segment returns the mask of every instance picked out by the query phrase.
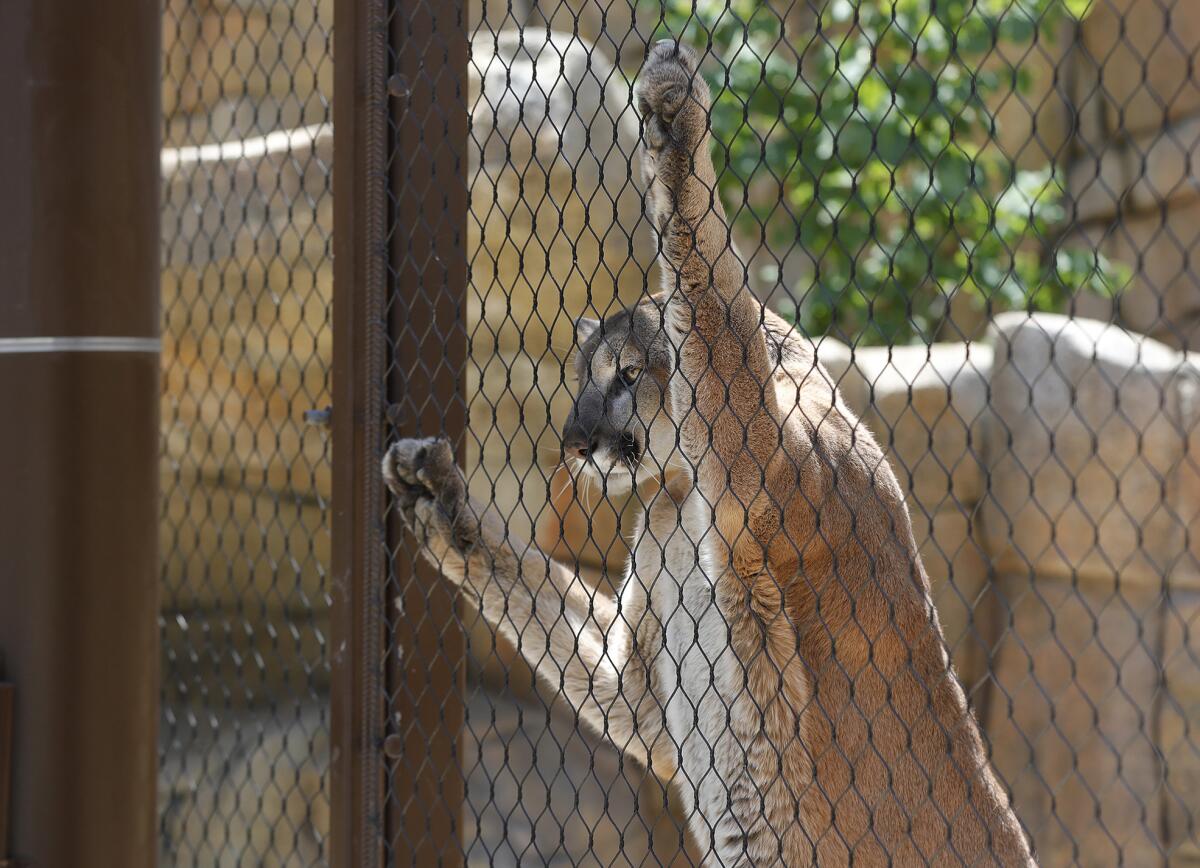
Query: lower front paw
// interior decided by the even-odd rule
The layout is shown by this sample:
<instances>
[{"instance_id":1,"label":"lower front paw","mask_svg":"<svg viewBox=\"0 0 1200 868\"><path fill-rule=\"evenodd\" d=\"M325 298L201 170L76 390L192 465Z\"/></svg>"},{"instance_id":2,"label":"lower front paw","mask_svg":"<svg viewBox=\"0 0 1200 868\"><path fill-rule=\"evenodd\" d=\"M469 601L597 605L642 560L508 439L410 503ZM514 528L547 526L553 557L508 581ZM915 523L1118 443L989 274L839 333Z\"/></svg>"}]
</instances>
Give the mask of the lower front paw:
<instances>
[{"instance_id":1,"label":"lower front paw","mask_svg":"<svg viewBox=\"0 0 1200 868\"><path fill-rule=\"evenodd\" d=\"M409 527L424 545L446 544L461 552L468 550L477 538L477 522L469 507L464 479L454 459L453 450L445 438L406 438L397 441L389 448L382 461L382 475Z\"/></svg>"}]
</instances>

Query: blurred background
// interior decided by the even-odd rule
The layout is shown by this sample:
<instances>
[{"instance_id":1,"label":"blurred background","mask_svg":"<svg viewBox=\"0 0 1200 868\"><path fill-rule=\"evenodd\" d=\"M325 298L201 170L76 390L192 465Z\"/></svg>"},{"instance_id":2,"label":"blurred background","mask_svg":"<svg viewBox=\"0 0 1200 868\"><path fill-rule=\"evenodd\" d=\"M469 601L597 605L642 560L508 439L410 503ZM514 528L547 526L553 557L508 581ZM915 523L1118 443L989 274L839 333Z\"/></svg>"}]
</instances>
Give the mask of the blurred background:
<instances>
[{"instance_id":1,"label":"blurred background","mask_svg":"<svg viewBox=\"0 0 1200 868\"><path fill-rule=\"evenodd\" d=\"M557 427L570 403L563 373L577 315L610 313L656 284L653 239L642 212L630 87L651 38L676 33L706 52L722 194L757 293L812 339L851 406L888 450L911 510L953 658L1043 864L1200 864L1195 793L1200 792L1200 642L1194 632L1200 605L1200 428L1200 281L1190 255L1200 229L1200 189L1192 158L1200 153L1200 6L1185 0L878 0L637 2L469 3L467 456L472 493L604 590L621 574L628 503L581 499L558 465ZM332 0L163 0L162 300L163 304L161 864L168 865L318 865L327 862L329 819L330 439L332 332ZM680 824L662 787L589 736L535 687L521 662L480 625L473 630L461 767L467 793L462 843L470 864L651 864L688 861Z\"/></svg>"}]
</instances>

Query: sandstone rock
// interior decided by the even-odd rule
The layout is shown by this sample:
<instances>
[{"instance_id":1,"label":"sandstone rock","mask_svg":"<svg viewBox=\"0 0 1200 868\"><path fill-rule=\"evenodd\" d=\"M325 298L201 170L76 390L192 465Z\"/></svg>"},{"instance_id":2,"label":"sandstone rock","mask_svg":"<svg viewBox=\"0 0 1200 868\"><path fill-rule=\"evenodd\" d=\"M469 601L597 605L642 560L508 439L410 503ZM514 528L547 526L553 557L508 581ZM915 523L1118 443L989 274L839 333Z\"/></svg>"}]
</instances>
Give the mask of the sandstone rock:
<instances>
[{"instance_id":1,"label":"sandstone rock","mask_svg":"<svg viewBox=\"0 0 1200 868\"><path fill-rule=\"evenodd\" d=\"M249 618L264 618L285 613L304 616L325 605L331 544L327 513L316 497L293 490L273 490L252 480L244 483L231 474L227 480L199 475L191 465L165 474L163 513L160 534L163 559L163 610L172 613L214 609L242 613Z\"/></svg>"},{"instance_id":2,"label":"sandstone rock","mask_svg":"<svg viewBox=\"0 0 1200 868\"><path fill-rule=\"evenodd\" d=\"M1200 633L1194 627L1200 617L1200 595L1193 591L1171 592L1164 598L1161 611L1163 688L1155 698L1152 719L1156 717L1155 742L1161 752L1165 784L1160 794L1167 838L1165 849L1172 854L1170 865L1200 865L1200 844L1194 832L1196 803L1195 794L1200 792L1200 754L1197 731L1200 720Z\"/></svg>"},{"instance_id":3,"label":"sandstone rock","mask_svg":"<svg viewBox=\"0 0 1200 868\"><path fill-rule=\"evenodd\" d=\"M1167 211L1127 217L1113 235L1115 259L1135 266L1136 273L1132 283L1116 300L1122 322L1132 329L1152 336L1172 346L1195 349L1200 347L1200 281L1192 264L1193 252L1200 243L1200 200L1193 200Z\"/></svg>"},{"instance_id":4,"label":"sandstone rock","mask_svg":"<svg viewBox=\"0 0 1200 868\"><path fill-rule=\"evenodd\" d=\"M1072 112L1060 70L1077 66L1071 21L1065 20L1048 39L1043 33L1033 42L998 42L983 62L984 68L997 72L1007 82L1017 70L1029 78L1029 92L1019 92L1012 88L1002 87L989 101L996 120L996 145L1022 169L1040 169L1049 163L1060 160L1073 134L1079 134L1072 126Z\"/></svg>"},{"instance_id":5,"label":"sandstone rock","mask_svg":"<svg viewBox=\"0 0 1200 868\"><path fill-rule=\"evenodd\" d=\"M840 384L850 408L860 408L863 422L887 452L900 484L927 509L933 511L959 504L970 506L979 500L982 490L982 426L987 416L987 382L991 365L991 350L986 344L964 343L885 347L855 348L850 369Z\"/></svg>"},{"instance_id":6,"label":"sandstone rock","mask_svg":"<svg viewBox=\"0 0 1200 868\"><path fill-rule=\"evenodd\" d=\"M1142 134L1122 143L1109 143L1099 154L1080 157L1071 165L1068 175L1068 187L1077 209L1077 220L1088 222L1116 216L1118 211L1133 212L1157 210L1167 202L1193 199L1200 191L1200 184L1190 167L1200 160L1200 118L1190 117L1160 130Z\"/></svg>"},{"instance_id":7,"label":"sandstone rock","mask_svg":"<svg viewBox=\"0 0 1200 868\"><path fill-rule=\"evenodd\" d=\"M331 489L327 432L304 424L303 411L330 405L332 269L328 256L332 211L329 181L333 131L326 125L195 147L167 148L163 154L165 260L163 278L163 493L164 609L170 619L164 635L175 636L173 670L194 672L196 689L216 689L221 672L255 696L292 688L301 645L310 651L313 613L325 610L330 541L324 505ZM189 662L187 644L211 640L224 643L213 658ZM223 612L234 633L198 628L198 612ZM294 640L293 616L309 619L302 643Z\"/></svg>"},{"instance_id":8,"label":"sandstone rock","mask_svg":"<svg viewBox=\"0 0 1200 868\"><path fill-rule=\"evenodd\" d=\"M1032 836L1042 866L1137 864L1160 864L1159 842L1163 807L1160 765L1151 722L1160 687L1155 649L1161 627L1158 588L1121 584L1117 594L1111 584L1081 582L1017 573L1004 575L999 582L1004 632L995 659L986 726L996 770L1012 792L1016 811Z\"/></svg>"},{"instance_id":9,"label":"sandstone rock","mask_svg":"<svg viewBox=\"0 0 1200 868\"><path fill-rule=\"evenodd\" d=\"M169 123L173 116L194 109L196 101L196 91L194 79L190 74L192 58L191 54L199 29L200 12L190 0L168 0L163 6L161 35L163 64L162 69L162 113Z\"/></svg>"},{"instance_id":10,"label":"sandstone rock","mask_svg":"<svg viewBox=\"0 0 1200 868\"><path fill-rule=\"evenodd\" d=\"M469 150L471 199L468 221L469 249L474 250L468 315L472 331L471 355L483 359L496 350L523 351L539 358L548 348L564 357L574 344L573 320L591 308L601 314L635 301L646 289L655 251L644 219L636 157L640 124L630 104L628 84L603 51L568 33L508 31L481 34L472 42L472 130Z\"/></svg>"},{"instance_id":11,"label":"sandstone rock","mask_svg":"<svg viewBox=\"0 0 1200 868\"><path fill-rule=\"evenodd\" d=\"M552 356L539 363L528 354L517 352L497 352L490 357L475 357L468 364L466 393L469 397L470 434L467 439L467 479L471 495L480 502L492 505L508 520L510 529L528 541L548 499L555 465L561 456L558 431L570 407L570 397L563 383L563 368Z\"/></svg>"},{"instance_id":12,"label":"sandstone rock","mask_svg":"<svg viewBox=\"0 0 1200 868\"><path fill-rule=\"evenodd\" d=\"M1200 588L1200 525L1200 353L1189 353L1190 364L1177 379L1178 414L1186 439L1182 459L1168 482L1168 506L1184 529L1184 548L1181 558L1172 571L1172 587Z\"/></svg>"},{"instance_id":13,"label":"sandstone rock","mask_svg":"<svg viewBox=\"0 0 1200 868\"><path fill-rule=\"evenodd\" d=\"M162 151L163 199L162 225L166 244L163 263L170 268L201 270L206 267L228 270L232 266L259 270L278 261L289 265L300 259L310 271L328 257L332 218L331 178L333 154L333 133L331 124L319 123L201 144L167 148Z\"/></svg>"},{"instance_id":14,"label":"sandstone rock","mask_svg":"<svg viewBox=\"0 0 1200 868\"><path fill-rule=\"evenodd\" d=\"M988 492L983 502L985 541L1001 571L1112 585L1119 575L1122 588L1138 582L1159 587L1166 577L1176 587L1196 582L1196 568L1180 561L1188 529L1175 506L1180 500L1170 487L1184 457L1185 433L1196 424L1181 417L1179 379L1194 377L1197 361L1156 342L1101 323L1046 314L1030 316L1016 313L999 316L992 329L996 360L991 382L992 410L987 426Z\"/></svg>"},{"instance_id":15,"label":"sandstone rock","mask_svg":"<svg viewBox=\"0 0 1200 868\"><path fill-rule=\"evenodd\" d=\"M1100 66L1100 96L1106 103L1110 131L1120 130L1128 134L1157 129L1167 123L1200 109L1200 79L1196 75L1193 59L1200 46L1200 9L1190 3L1165 4L1143 0L1108 0L1090 5L1082 26L1083 44L1092 63Z\"/></svg>"},{"instance_id":16,"label":"sandstone rock","mask_svg":"<svg viewBox=\"0 0 1200 868\"><path fill-rule=\"evenodd\" d=\"M163 88L167 125L166 142L171 145L196 144L248 137L278 129L288 129L329 120L328 100L319 97L333 93L333 58L329 50L333 19L333 0L301 4L271 0L250 2L218 0L201 4L172 0L163 12L164 65Z\"/></svg>"}]
</instances>

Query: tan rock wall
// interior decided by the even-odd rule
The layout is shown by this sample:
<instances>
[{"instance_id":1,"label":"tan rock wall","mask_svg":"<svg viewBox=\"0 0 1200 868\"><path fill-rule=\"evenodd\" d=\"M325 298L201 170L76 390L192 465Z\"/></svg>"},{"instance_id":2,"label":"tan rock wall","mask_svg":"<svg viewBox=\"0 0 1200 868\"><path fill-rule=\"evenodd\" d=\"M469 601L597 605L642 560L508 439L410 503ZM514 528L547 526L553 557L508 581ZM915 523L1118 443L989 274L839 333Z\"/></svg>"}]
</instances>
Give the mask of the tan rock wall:
<instances>
[{"instance_id":1,"label":"tan rock wall","mask_svg":"<svg viewBox=\"0 0 1200 868\"><path fill-rule=\"evenodd\" d=\"M330 405L332 265L329 253L333 198L328 193L332 151L332 129L320 126L204 146L169 149L163 153L164 237L163 290L163 573L164 648L172 671L171 690L187 683L194 692L171 698L180 705L199 701L222 680L246 703L265 703L276 695L324 689L329 676L322 645L328 634L328 572L331 539L325 509L332 488L327 431L304 423L304 411Z\"/></svg>"},{"instance_id":2,"label":"tan rock wall","mask_svg":"<svg viewBox=\"0 0 1200 868\"><path fill-rule=\"evenodd\" d=\"M1156 651L1162 617L1156 591L1144 587L1124 588L1116 595L1111 586L1074 585L1059 578L1021 574L1001 576L998 591L1005 602L1006 628L994 659L993 683L985 725L996 770L1011 789L1017 813L1032 835L1041 866L1139 864L1161 864L1163 797L1153 710L1159 702Z\"/></svg>"},{"instance_id":3,"label":"tan rock wall","mask_svg":"<svg viewBox=\"0 0 1200 868\"><path fill-rule=\"evenodd\" d=\"M984 503L985 536L997 568L1005 572L1027 572L1074 581L1110 583L1119 574L1123 588L1135 583L1158 588L1167 576L1176 587L1196 587L1195 567L1183 560L1189 525L1181 517L1178 491L1169 483L1184 459L1192 413L1183 407L1180 386L1200 374L1191 359L1159 343L1098 322L1046 314L1032 318L1014 313L1000 316L992 327L996 361L991 381L993 424L988 431L989 494Z\"/></svg>"},{"instance_id":4,"label":"tan rock wall","mask_svg":"<svg viewBox=\"0 0 1200 868\"><path fill-rule=\"evenodd\" d=\"M321 122L327 118L328 106L321 95L333 94L332 0L254 0L167 0L163 18L163 111L167 121L166 146L240 138Z\"/></svg>"},{"instance_id":5,"label":"tan rock wall","mask_svg":"<svg viewBox=\"0 0 1200 868\"><path fill-rule=\"evenodd\" d=\"M1200 433L1200 413L1193 397L1200 379L1200 355L1180 353L1149 339L1098 322L1046 315L1007 314L996 319L991 332L995 352L987 442L987 493L983 502L983 539L999 577L1000 639L994 650L986 725L997 769L1013 790L1017 809L1033 835L1042 865L1158 864L1161 850L1196 853L1190 830L1196 802L1176 787L1194 788L1200 774L1195 734L1200 715L1196 641L1182 625L1194 618L1197 586L1195 451Z\"/></svg>"},{"instance_id":6,"label":"tan rock wall","mask_svg":"<svg viewBox=\"0 0 1200 868\"><path fill-rule=\"evenodd\" d=\"M1155 0L1115 0L1093 4L1079 28L1078 37L1052 81L1069 83L1067 99L1050 92L1046 97L1060 106L1059 115L1078 118L1077 132L1059 161L1068 171L1068 192L1078 205L1078 220L1102 253L1131 267L1133 280L1115 301L1086 298L1078 312L1103 319L1113 315L1123 325L1177 347L1200 349L1200 285L1188 255L1196 242L1197 188L1193 166L1200 149L1200 69L1194 61L1200 48L1200 4L1189 2L1162 3Z\"/></svg>"}]
</instances>

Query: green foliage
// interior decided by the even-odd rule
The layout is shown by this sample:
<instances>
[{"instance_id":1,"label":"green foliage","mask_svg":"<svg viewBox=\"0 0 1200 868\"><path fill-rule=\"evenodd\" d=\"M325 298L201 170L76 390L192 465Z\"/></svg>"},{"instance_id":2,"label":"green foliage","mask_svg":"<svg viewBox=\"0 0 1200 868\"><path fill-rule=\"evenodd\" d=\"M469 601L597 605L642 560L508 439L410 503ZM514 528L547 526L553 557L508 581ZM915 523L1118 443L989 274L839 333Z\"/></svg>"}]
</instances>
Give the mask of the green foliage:
<instances>
[{"instance_id":1,"label":"green foliage","mask_svg":"<svg viewBox=\"0 0 1200 868\"><path fill-rule=\"evenodd\" d=\"M1022 171L993 143L996 121L987 99L1001 90L1028 91L1029 71L987 60L1003 42L1010 57L1049 37L1062 16L1084 14L1087 0L826 0L822 3L766 4L756 0L669 0L651 5L658 18L658 37L678 36L705 54L703 68L714 93L712 121L722 196L735 222L780 257L795 249L806 259L804 282L786 287L796 307L790 312L810 335L830 332L871 344L934 340L944 323L952 296L988 312L1016 308L1059 310L1081 288L1109 294L1123 283L1121 269L1088 250L1060 250L1057 241L1065 220L1062 182L1055 170ZM779 11L788 7L804 24L782 24ZM763 277L778 280L777 265Z\"/></svg>"}]
</instances>

